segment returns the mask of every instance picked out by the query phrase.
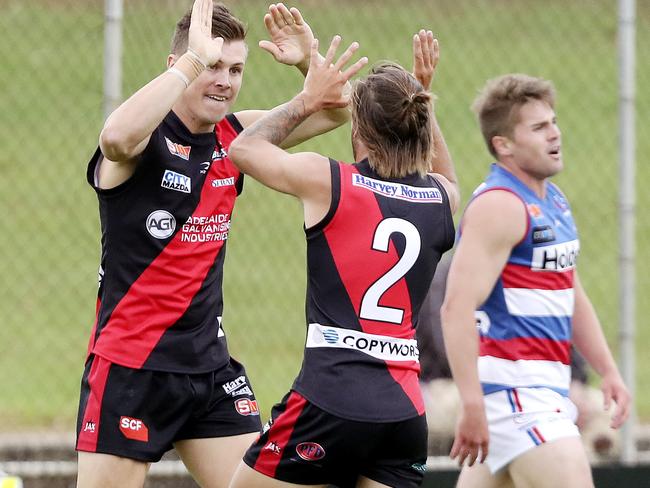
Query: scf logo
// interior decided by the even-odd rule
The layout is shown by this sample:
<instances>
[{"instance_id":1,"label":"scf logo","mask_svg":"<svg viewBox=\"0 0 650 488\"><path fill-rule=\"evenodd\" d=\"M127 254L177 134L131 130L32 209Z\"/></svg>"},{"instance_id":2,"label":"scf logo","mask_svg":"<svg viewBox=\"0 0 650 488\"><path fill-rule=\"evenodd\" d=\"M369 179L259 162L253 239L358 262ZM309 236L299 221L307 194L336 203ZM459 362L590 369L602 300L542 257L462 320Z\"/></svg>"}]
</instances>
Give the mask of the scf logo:
<instances>
[{"instance_id":1,"label":"scf logo","mask_svg":"<svg viewBox=\"0 0 650 488\"><path fill-rule=\"evenodd\" d=\"M120 419L119 426L120 430L124 436L130 439L144 442L148 442L148 429L142 420L123 416Z\"/></svg>"},{"instance_id":2,"label":"scf logo","mask_svg":"<svg viewBox=\"0 0 650 488\"><path fill-rule=\"evenodd\" d=\"M257 401L246 398L238 399L234 403L236 411L241 415L245 416L252 415L259 415L259 411Z\"/></svg>"},{"instance_id":3,"label":"scf logo","mask_svg":"<svg viewBox=\"0 0 650 488\"><path fill-rule=\"evenodd\" d=\"M170 237L173 233L176 226L176 222L174 216L170 213L164 210L156 210L147 216L146 225L147 231L154 237L158 239L164 239Z\"/></svg>"}]
</instances>

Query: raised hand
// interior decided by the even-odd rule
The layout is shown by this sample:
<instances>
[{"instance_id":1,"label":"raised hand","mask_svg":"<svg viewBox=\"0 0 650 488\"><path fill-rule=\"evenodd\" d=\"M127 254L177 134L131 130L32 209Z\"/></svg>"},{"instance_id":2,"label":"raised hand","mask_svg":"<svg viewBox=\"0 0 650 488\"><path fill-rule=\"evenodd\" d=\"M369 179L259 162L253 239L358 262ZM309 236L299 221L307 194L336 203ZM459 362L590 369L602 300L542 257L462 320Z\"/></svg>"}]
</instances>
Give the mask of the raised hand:
<instances>
[{"instance_id":1,"label":"raised hand","mask_svg":"<svg viewBox=\"0 0 650 488\"><path fill-rule=\"evenodd\" d=\"M264 17L264 22L271 39L259 41L259 46L273 55L276 60L284 64L297 66L302 68L306 71L309 64L311 45L314 38L311 28L304 20L299 10L293 6L290 10L282 3L270 4L268 12Z\"/></svg>"},{"instance_id":2,"label":"raised hand","mask_svg":"<svg viewBox=\"0 0 650 488\"><path fill-rule=\"evenodd\" d=\"M311 58L309 68L302 93L308 101L315 104L318 109L338 108L347 106L350 96L349 90L346 91L347 83L368 61L367 57L363 57L343 71L345 66L359 47L358 42L353 42L339 58L335 63L334 60L337 49L342 39L338 35L333 38L325 58L321 57L318 51L318 40L314 38L311 48Z\"/></svg>"},{"instance_id":3,"label":"raised hand","mask_svg":"<svg viewBox=\"0 0 650 488\"><path fill-rule=\"evenodd\" d=\"M434 39L432 31L426 31L423 29L413 36L413 75L423 86L425 90L429 90L435 71L440 56L438 39Z\"/></svg>"},{"instance_id":4,"label":"raised hand","mask_svg":"<svg viewBox=\"0 0 650 488\"><path fill-rule=\"evenodd\" d=\"M213 0L195 0L192 8L191 19L188 35L188 52L196 56L198 60L206 66L211 66L217 63L220 59L224 40L220 37L212 39L212 28Z\"/></svg>"}]
</instances>

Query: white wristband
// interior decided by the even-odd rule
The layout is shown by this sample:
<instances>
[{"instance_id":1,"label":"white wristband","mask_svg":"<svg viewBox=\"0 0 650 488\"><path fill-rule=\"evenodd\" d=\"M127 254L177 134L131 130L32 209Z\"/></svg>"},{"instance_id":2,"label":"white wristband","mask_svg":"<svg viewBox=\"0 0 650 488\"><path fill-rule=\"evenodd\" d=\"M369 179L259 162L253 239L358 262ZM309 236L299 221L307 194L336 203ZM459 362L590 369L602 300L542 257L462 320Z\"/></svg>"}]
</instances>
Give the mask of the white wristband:
<instances>
[{"instance_id":1,"label":"white wristband","mask_svg":"<svg viewBox=\"0 0 650 488\"><path fill-rule=\"evenodd\" d=\"M189 78L181 71L178 69L174 67L170 67L167 71L167 73L170 73L176 76L181 80L184 82L186 88L189 86L190 82Z\"/></svg>"},{"instance_id":2,"label":"white wristband","mask_svg":"<svg viewBox=\"0 0 650 488\"><path fill-rule=\"evenodd\" d=\"M195 59L205 68L207 68L207 65L195 51L188 47L187 51L186 52Z\"/></svg>"}]
</instances>

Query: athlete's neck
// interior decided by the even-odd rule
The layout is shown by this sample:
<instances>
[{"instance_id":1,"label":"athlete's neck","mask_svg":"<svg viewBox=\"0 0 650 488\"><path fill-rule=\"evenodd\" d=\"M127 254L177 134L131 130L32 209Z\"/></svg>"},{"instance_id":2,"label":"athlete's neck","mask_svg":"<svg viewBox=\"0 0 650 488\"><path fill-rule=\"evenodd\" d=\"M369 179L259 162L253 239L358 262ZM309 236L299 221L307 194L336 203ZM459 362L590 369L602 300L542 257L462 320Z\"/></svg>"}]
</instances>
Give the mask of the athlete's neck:
<instances>
[{"instance_id":1,"label":"athlete's neck","mask_svg":"<svg viewBox=\"0 0 650 488\"><path fill-rule=\"evenodd\" d=\"M193 134L212 133L215 129L215 124L200 119L190 111L180 104L177 104L172 107L172 110L191 133Z\"/></svg>"}]
</instances>

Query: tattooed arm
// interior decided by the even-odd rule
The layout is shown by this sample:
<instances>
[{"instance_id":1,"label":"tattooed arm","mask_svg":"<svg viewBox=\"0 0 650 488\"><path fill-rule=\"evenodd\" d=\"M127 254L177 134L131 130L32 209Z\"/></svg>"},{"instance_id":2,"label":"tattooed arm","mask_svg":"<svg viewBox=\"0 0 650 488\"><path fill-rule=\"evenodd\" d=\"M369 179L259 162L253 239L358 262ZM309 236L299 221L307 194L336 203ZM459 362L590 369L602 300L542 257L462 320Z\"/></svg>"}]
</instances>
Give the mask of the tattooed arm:
<instances>
[{"instance_id":1,"label":"tattooed arm","mask_svg":"<svg viewBox=\"0 0 650 488\"><path fill-rule=\"evenodd\" d=\"M312 113L301 96L301 93L288 102L275 108L240 134L230 146L229 157L242 172L254 178L266 186L278 191L294 195L300 198L309 198L308 192L315 192L320 180L325 181L327 186L324 190L329 190L329 165L326 157L313 153L301 153L291 154L278 146L291 132Z\"/></svg>"}]
</instances>

